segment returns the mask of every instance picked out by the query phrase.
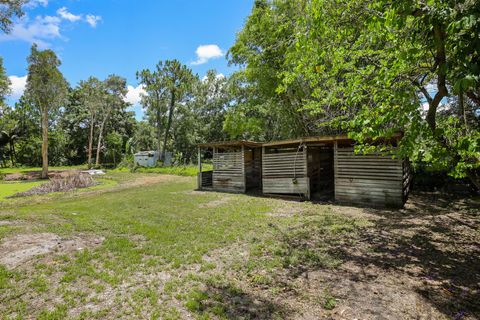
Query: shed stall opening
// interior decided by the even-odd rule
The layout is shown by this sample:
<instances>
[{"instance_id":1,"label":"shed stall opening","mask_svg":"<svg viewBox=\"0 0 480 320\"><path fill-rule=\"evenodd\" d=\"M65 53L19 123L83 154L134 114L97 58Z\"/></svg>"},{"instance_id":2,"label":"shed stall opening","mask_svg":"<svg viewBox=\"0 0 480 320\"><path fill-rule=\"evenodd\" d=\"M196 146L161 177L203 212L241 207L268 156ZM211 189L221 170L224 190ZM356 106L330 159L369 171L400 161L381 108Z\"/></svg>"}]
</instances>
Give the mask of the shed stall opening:
<instances>
[{"instance_id":1,"label":"shed stall opening","mask_svg":"<svg viewBox=\"0 0 480 320\"><path fill-rule=\"evenodd\" d=\"M326 200L333 197L334 190L333 177L333 146L319 145L311 145L301 142L295 144L278 142L279 143L271 143L263 147L262 162L262 168L263 193L268 194L283 194L300 196L307 199Z\"/></svg>"},{"instance_id":2,"label":"shed stall opening","mask_svg":"<svg viewBox=\"0 0 480 320\"><path fill-rule=\"evenodd\" d=\"M248 190L259 188L261 183L261 149L258 143L246 141L204 144L199 146L199 174L198 181L199 189L210 189L219 191L236 192L244 193ZM202 150L211 150L212 156L213 170L209 171L203 171L201 159L202 157Z\"/></svg>"}]
</instances>

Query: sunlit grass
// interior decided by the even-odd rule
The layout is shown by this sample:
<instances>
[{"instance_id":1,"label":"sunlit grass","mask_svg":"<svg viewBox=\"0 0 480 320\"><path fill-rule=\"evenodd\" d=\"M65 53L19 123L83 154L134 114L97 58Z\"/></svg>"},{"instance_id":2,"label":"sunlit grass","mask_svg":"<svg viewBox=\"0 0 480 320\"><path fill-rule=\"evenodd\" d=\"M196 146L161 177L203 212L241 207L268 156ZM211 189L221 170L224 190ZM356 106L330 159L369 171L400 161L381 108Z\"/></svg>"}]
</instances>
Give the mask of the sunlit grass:
<instances>
[{"instance_id":1,"label":"sunlit grass","mask_svg":"<svg viewBox=\"0 0 480 320\"><path fill-rule=\"evenodd\" d=\"M106 175L97 179L105 184L94 188L105 188L106 192L78 192L74 196L59 194L38 202L31 201L19 203L0 213L0 220L23 221L17 225L5 225L0 228L0 239L22 233L55 233L65 240L81 236L90 239L104 239L98 245L71 252L51 254L52 258L45 260L40 256L35 258L34 271L21 269L12 272L0 267L0 300L8 301L0 306L0 313L7 317L20 314L27 318L72 318L70 311L81 309L84 304L100 305L96 310L83 310L85 318L115 318L127 315L132 318L149 318L153 315L168 315L167 319L181 319L185 312L192 314L194 318L225 317L224 309L231 303L222 296L202 289L210 285L226 288L230 297L243 295L239 285L267 286L274 290L282 290L274 274L280 269L289 269L295 274L297 266L318 266L335 269L341 258L329 253L328 248L346 235L355 233L364 222L332 216L329 207L302 203L292 204L300 214L279 218L271 213L281 209L287 204L282 200L253 197L245 195L204 192L194 192L196 179L184 177L176 179L169 178L157 184L130 186L129 182L154 175L152 174L109 171ZM100 301L111 296L113 300L103 308ZM243 257L236 248L237 244L249 252ZM334 297L329 296L325 303L329 307L334 306ZM226 271L235 273L235 278L225 278ZM212 261L205 258L211 255L220 255ZM169 278L156 278L161 273L168 274ZM56 301L53 305L42 301ZM34 296L34 301L23 299Z\"/></svg>"},{"instance_id":2,"label":"sunlit grass","mask_svg":"<svg viewBox=\"0 0 480 320\"><path fill-rule=\"evenodd\" d=\"M181 166L159 167L148 168L144 167L137 167L134 171L138 173L148 173L167 174L183 176L197 176L198 172L198 166L194 165L189 165L187 166ZM202 171L208 171L213 169L213 164L202 164ZM122 172L128 172L131 170L127 168L122 168L120 169L116 169L113 171Z\"/></svg>"},{"instance_id":3,"label":"sunlit grass","mask_svg":"<svg viewBox=\"0 0 480 320\"><path fill-rule=\"evenodd\" d=\"M43 183L46 183L43 181L39 181L17 182L1 182L0 180L0 201L5 200L9 197L10 197L20 192L24 192Z\"/></svg>"}]
</instances>

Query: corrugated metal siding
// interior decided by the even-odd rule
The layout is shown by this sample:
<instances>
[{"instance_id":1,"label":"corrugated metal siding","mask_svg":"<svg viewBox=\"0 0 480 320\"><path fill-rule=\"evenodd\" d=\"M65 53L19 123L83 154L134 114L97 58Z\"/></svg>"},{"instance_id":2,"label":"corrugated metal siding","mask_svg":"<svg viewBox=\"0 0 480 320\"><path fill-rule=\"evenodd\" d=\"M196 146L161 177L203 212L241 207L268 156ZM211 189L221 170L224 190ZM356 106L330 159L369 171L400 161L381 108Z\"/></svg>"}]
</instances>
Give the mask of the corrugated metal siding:
<instances>
[{"instance_id":1,"label":"corrugated metal siding","mask_svg":"<svg viewBox=\"0 0 480 320\"><path fill-rule=\"evenodd\" d=\"M300 151L290 150L271 153L263 152L262 161L262 175L263 193L270 194L297 194L309 197L309 180L307 176L307 149L304 148Z\"/></svg>"},{"instance_id":2,"label":"corrugated metal siding","mask_svg":"<svg viewBox=\"0 0 480 320\"><path fill-rule=\"evenodd\" d=\"M355 154L353 148L336 148L334 165L335 167L335 199L340 202L364 204L378 206L403 206L404 202L404 168L403 161L398 159L393 159L389 156L375 155L359 155Z\"/></svg>"},{"instance_id":3,"label":"corrugated metal siding","mask_svg":"<svg viewBox=\"0 0 480 320\"><path fill-rule=\"evenodd\" d=\"M244 163L244 153L240 151L238 152L221 153L215 152L213 156L213 189L222 191L245 192Z\"/></svg>"}]
</instances>

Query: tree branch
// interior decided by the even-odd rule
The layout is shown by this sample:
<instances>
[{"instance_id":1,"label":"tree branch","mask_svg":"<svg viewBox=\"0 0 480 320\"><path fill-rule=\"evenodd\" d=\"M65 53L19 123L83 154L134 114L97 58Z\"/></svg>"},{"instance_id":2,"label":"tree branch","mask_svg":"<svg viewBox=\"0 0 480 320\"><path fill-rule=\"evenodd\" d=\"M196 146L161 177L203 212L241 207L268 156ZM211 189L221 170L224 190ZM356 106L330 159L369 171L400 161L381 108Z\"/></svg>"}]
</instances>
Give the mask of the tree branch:
<instances>
[{"instance_id":1,"label":"tree branch","mask_svg":"<svg viewBox=\"0 0 480 320\"><path fill-rule=\"evenodd\" d=\"M438 107L441 101L444 97L448 96L448 90L446 84L446 63L445 40L445 33L443 27L440 23L437 22L433 24L434 38L436 53L435 61L438 65L437 70L437 92L429 104L429 108L427 113L426 120L428 124L432 131L435 131L436 127L436 115Z\"/></svg>"}]
</instances>

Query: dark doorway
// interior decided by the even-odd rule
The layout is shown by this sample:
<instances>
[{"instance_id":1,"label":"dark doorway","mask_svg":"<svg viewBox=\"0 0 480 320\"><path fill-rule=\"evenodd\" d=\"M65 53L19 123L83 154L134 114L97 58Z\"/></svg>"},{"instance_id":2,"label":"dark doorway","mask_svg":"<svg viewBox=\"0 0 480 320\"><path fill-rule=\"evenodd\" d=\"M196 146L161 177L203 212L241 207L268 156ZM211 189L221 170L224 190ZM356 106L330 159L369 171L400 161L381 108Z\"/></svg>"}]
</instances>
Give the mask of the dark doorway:
<instances>
[{"instance_id":1,"label":"dark doorway","mask_svg":"<svg viewBox=\"0 0 480 320\"><path fill-rule=\"evenodd\" d=\"M308 175L310 179L310 194L312 200L324 201L334 200L334 151L333 146L308 146Z\"/></svg>"}]
</instances>

